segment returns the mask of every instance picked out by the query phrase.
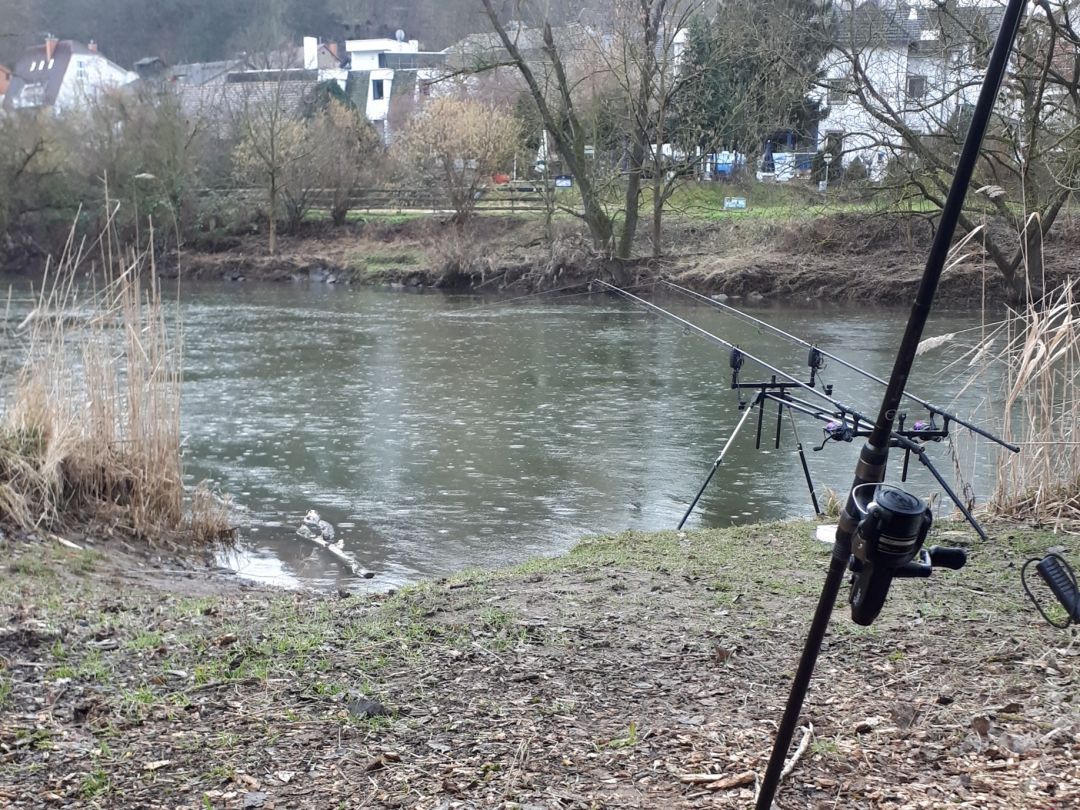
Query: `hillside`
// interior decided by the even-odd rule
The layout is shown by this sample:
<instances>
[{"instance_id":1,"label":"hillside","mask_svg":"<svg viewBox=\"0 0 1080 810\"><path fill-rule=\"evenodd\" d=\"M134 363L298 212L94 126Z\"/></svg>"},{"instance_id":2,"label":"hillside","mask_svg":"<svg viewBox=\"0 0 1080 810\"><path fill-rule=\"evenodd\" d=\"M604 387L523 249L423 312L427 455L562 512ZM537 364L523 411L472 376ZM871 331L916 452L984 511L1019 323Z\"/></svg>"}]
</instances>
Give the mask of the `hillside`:
<instances>
[{"instance_id":1,"label":"hillside","mask_svg":"<svg viewBox=\"0 0 1080 810\"><path fill-rule=\"evenodd\" d=\"M480 0L236 0L173 0L151 3L128 0L8 0L0 17L0 63L11 64L24 47L38 40L44 32L81 41L95 40L105 54L125 67L148 55L160 56L171 63L221 59L287 39L295 41L307 34L330 40L348 37L392 37L398 28L428 49L441 49L473 32L489 29ZM568 6L578 13L583 5L557 2L550 3L555 19L564 16Z\"/></svg>"}]
</instances>

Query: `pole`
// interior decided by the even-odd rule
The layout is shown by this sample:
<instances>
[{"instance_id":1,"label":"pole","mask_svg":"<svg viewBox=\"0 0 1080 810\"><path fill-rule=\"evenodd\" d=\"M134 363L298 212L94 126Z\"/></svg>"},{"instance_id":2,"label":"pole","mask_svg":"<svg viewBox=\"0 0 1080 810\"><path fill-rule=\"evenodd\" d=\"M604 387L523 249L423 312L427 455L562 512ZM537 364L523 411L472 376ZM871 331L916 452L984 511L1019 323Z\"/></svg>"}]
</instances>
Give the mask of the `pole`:
<instances>
[{"instance_id":1,"label":"pole","mask_svg":"<svg viewBox=\"0 0 1080 810\"><path fill-rule=\"evenodd\" d=\"M788 415L796 443L796 448L808 488L815 514L821 516L821 511L815 489L806 458L803 445L799 436L795 420L791 408L787 408Z\"/></svg>"},{"instance_id":2,"label":"pole","mask_svg":"<svg viewBox=\"0 0 1080 810\"><path fill-rule=\"evenodd\" d=\"M854 488L864 483L877 483L883 481L893 423L945 263L988 124L1008 63L1026 0L1008 0L953 180L930 251L873 431L862 449L849 496L838 527L831 561L805 644L756 803L756 810L771 810L787 755L826 630L853 548L852 541L857 530Z\"/></svg>"}]
</instances>

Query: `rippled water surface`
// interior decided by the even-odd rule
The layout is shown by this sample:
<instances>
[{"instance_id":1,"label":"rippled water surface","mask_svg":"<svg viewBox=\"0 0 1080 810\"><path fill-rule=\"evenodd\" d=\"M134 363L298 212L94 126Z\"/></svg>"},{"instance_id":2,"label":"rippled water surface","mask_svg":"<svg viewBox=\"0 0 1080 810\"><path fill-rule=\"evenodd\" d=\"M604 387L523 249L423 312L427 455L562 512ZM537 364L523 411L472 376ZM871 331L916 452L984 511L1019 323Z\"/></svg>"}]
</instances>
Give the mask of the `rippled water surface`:
<instances>
[{"instance_id":1,"label":"rippled water surface","mask_svg":"<svg viewBox=\"0 0 1080 810\"><path fill-rule=\"evenodd\" d=\"M183 292L185 467L192 481L208 477L245 509L241 552L230 560L246 577L317 587L359 584L330 557L294 536L301 517L312 507L334 524L359 563L377 574L369 585L381 587L473 566L498 566L563 551L590 533L674 527L741 414L729 383L728 352L623 300L600 295L557 300L541 297L503 303L462 296L311 286L187 286ZM786 417L780 450L773 447L777 414L766 410L762 449L754 450L755 417L749 419L690 523L715 526L813 513ZM887 377L907 313L752 307L749 311ZM666 298L664 305L804 379L806 352L710 309ZM808 449L822 438L820 423L801 417L796 420L819 491L849 485L859 444L831 444L819 453ZM947 348L919 358L910 389L945 406L961 384L942 365L953 357ZM823 372L839 399L874 416L882 389L834 365ZM978 324L974 314L936 314L927 336ZM932 482L921 468L913 474L913 491L929 492ZM951 479L952 466L942 445L930 450ZM970 413L980 397L970 392L954 408ZM748 361L743 379L760 380L765 374Z\"/></svg>"}]
</instances>

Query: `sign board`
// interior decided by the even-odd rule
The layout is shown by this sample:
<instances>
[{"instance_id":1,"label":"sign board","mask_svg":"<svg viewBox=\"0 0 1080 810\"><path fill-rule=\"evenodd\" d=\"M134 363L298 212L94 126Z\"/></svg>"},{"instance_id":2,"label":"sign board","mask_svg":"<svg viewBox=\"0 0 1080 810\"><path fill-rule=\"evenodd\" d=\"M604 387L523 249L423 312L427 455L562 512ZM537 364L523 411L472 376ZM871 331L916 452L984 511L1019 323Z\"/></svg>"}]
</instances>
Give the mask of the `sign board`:
<instances>
[{"instance_id":1,"label":"sign board","mask_svg":"<svg viewBox=\"0 0 1080 810\"><path fill-rule=\"evenodd\" d=\"M559 175L554 178L554 184L556 188L571 188L573 185L573 177L569 175Z\"/></svg>"},{"instance_id":2,"label":"sign board","mask_svg":"<svg viewBox=\"0 0 1080 810\"><path fill-rule=\"evenodd\" d=\"M724 197L724 210L745 210L747 207L747 201L745 197Z\"/></svg>"}]
</instances>

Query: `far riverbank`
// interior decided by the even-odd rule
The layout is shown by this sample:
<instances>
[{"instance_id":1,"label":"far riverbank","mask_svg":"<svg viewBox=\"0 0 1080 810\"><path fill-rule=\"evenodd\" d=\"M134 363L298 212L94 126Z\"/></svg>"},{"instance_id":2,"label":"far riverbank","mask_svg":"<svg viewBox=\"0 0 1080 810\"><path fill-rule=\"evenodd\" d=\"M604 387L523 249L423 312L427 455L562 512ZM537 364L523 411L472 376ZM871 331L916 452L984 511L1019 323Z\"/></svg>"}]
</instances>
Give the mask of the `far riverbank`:
<instances>
[{"instance_id":1,"label":"far riverbank","mask_svg":"<svg viewBox=\"0 0 1080 810\"><path fill-rule=\"evenodd\" d=\"M610 260L597 254L574 222L556 221L552 238L546 240L542 221L535 217L481 216L462 228L440 215L378 216L334 228L324 223L309 223L301 233L282 237L277 255L267 256L264 234L230 236L183 249L178 271L185 278L342 284L373 284L498 294L520 294L569 288L602 279L627 286L666 277L708 294L791 303L863 302L886 306L907 305L917 287L933 232L926 220L892 214L839 213L807 219L777 220L732 217L710 222L670 219L664 257ZM939 307L1005 303L1007 291L996 268L973 251L971 257L943 275L936 303ZM1045 243L1046 288L1080 272L1080 237L1064 226L1052 232ZM176 275L176 265L165 261L162 272ZM648 254L649 246L642 244L638 253Z\"/></svg>"}]
</instances>

